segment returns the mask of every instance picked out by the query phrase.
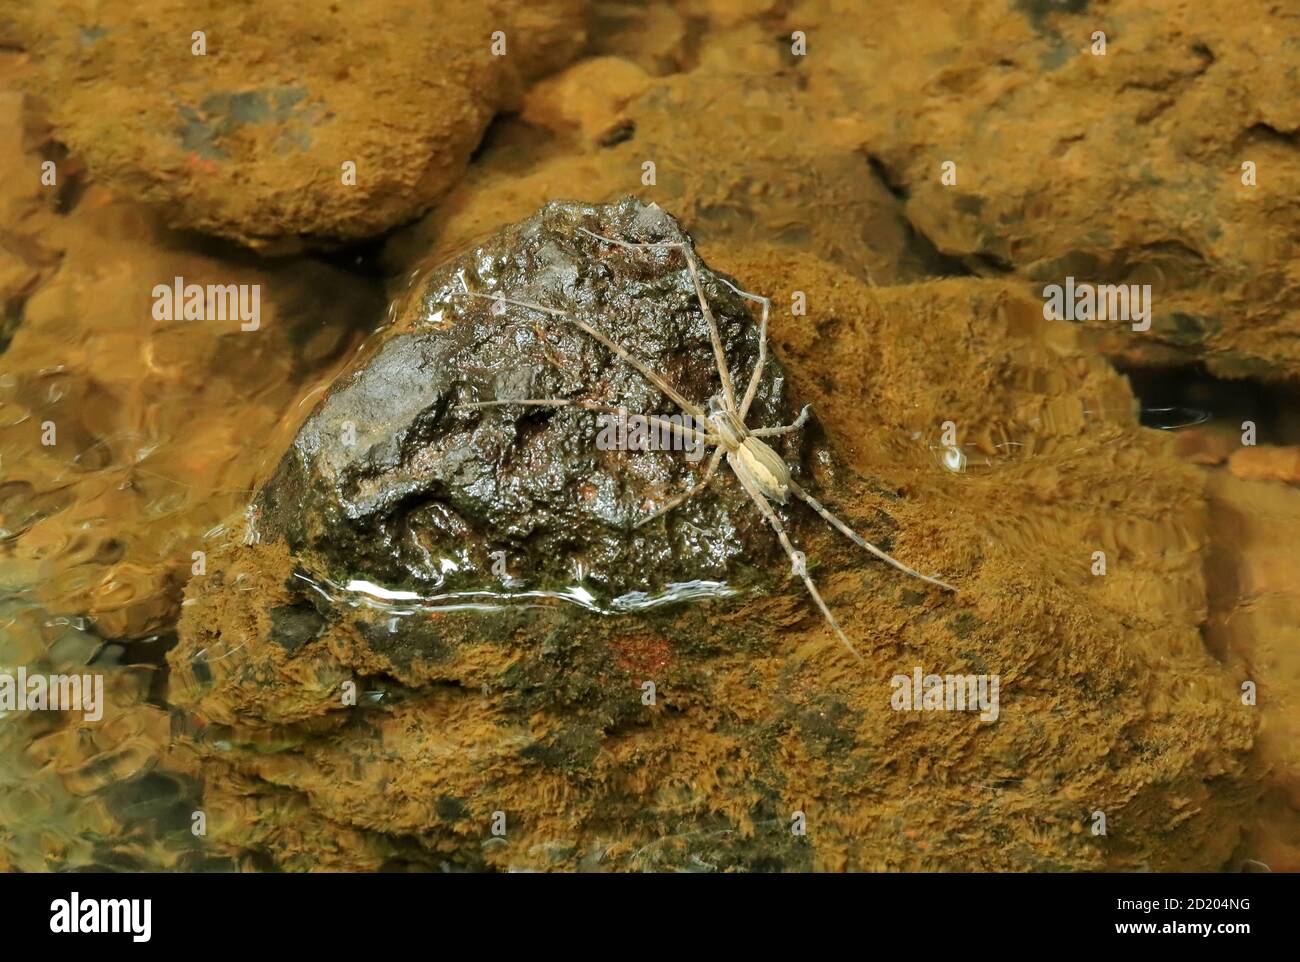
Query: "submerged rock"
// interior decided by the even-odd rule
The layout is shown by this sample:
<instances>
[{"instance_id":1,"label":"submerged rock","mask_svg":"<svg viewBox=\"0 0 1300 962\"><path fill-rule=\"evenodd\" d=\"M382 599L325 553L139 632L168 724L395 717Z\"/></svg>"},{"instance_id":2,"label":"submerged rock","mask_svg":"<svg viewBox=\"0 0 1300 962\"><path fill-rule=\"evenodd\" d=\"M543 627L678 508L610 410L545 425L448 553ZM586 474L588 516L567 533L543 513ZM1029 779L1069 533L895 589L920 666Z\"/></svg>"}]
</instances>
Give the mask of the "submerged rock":
<instances>
[{"instance_id":1,"label":"submerged rock","mask_svg":"<svg viewBox=\"0 0 1300 962\"><path fill-rule=\"evenodd\" d=\"M1300 285L1292 269L1300 210L1300 151L1300 74L1273 66L1294 59L1300 23L1268 0L1246 0L1236 17L1226 19L1211 4L1181 3L1155 7L1140 0L1095 4L981 0L844 9L829 0L812 0L786 15L783 26L818 37L817 50L804 59L807 88L814 97L860 119L862 148L905 200L907 217L919 233L975 273L1012 275L1029 281L1036 296L1048 284L1133 284L1147 299L1148 316L1078 318L1104 336L1109 355L1155 366L1203 362L1220 377L1294 378L1300 371ZM863 32L889 37L891 42L862 46ZM899 111L898 104L920 104L926 109Z\"/></svg>"},{"instance_id":2,"label":"submerged rock","mask_svg":"<svg viewBox=\"0 0 1300 962\"><path fill-rule=\"evenodd\" d=\"M630 193L668 209L690 226L696 241L716 250L776 242L811 252L877 284L903 283L929 277L952 267L907 222L904 203L877 178L860 146L862 120L801 90L796 73L780 63L777 47L752 36L713 62L687 73L652 79L628 62L611 56L584 60L530 88L521 117L503 119L438 212L392 235L385 258L395 267L435 254L450 257L502 224L522 220L557 194L610 202ZM741 50L763 55L756 71L740 71ZM650 7L635 15L655 16Z\"/></svg>"},{"instance_id":3,"label":"submerged rock","mask_svg":"<svg viewBox=\"0 0 1300 962\"><path fill-rule=\"evenodd\" d=\"M14 10L17 36L38 65L33 89L47 102L59 137L98 179L130 197L158 206L176 225L222 235L262 249L279 252L370 237L423 213L457 180L494 114L517 103L525 83L567 62L585 42L586 0L424 2L397 0L380 5L302 4L245 9L207 0L158 0L144 17L127 6L59 0Z\"/></svg>"}]
</instances>

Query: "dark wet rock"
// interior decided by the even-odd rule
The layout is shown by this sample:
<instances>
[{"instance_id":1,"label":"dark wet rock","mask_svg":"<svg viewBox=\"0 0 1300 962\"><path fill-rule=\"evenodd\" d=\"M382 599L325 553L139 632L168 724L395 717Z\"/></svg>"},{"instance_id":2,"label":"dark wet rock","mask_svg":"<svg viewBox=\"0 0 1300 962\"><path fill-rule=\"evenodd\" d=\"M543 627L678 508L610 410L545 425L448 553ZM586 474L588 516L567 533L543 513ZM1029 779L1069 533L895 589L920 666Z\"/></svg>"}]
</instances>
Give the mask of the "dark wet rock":
<instances>
[{"instance_id":1,"label":"dark wet rock","mask_svg":"<svg viewBox=\"0 0 1300 962\"><path fill-rule=\"evenodd\" d=\"M600 749L601 731L635 717L643 708L634 679L697 671L692 660L705 652L762 645L762 636L744 625L710 626L710 597L736 611L754 591L765 593L790 571L788 562L763 519L722 468L714 485L669 515L636 530L632 524L697 479L706 461L682 451L601 450L594 411L514 406L467 410L462 404L501 398L580 398L670 415L674 409L645 378L564 318L463 293L469 289L574 312L649 364L690 399L702 402L720 389L706 324L681 252L627 250L586 237L578 228L631 241L688 241L677 222L658 208L630 198L609 207L558 202L449 262L422 274L394 319L320 402L249 509L249 547L213 555L213 574L190 585L199 604L185 614L184 641L174 653L173 698L210 720L228 724L308 723L347 707L336 689L347 677L337 659L412 689L437 679L500 690L511 711L561 713L518 747L519 758L554 770L582 770ZM701 264L701 278L735 377L743 386L757 359L758 331L744 301ZM748 420L751 426L793 421L782 367L771 355ZM793 465L819 466L828 459L812 424L777 447ZM273 680L287 672L303 689L277 693ZM270 638L272 647L241 648L242 637ZM806 518L788 520L797 541ZM887 544L881 522L871 533Z\"/></svg>"},{"instance_id":2,"label":"dark wet rock","mask_svg":"<svg viewBox=\"0 0 1300 962\"><path fill-rule=\"evenodd\" d=\"M317 611L310 607L284 605L271 609L271 639L291 653L317 636L325 623Z\"/></svg>"},{"instance_id":3,"label":"dark wet rock","mask_svg":"<svg viewBox=\"0 0 1300 962\"><path fill-rule=\"evenodd\" d=\"M631 452L599 449L600 414L575 408L501 407L464 410L465 402L517 398L574 398L668 416L682 413L641 375L563 318L463 294L463 282L471 289L571 312L631 351L700 405L720 390L707 328L680 251L631 251L584 236L579 228L624 240L682 242L686 235L662 209L630 199L608 207L557 203L421 278L401 315L360 368L339 382L306 424L253 507L253 529L261 539L283 539L313 577L340 586L363 581L386 589L447 598L461 592L552 592L592 598L597 606L637 606L688 582L746 580L756 566L771 566L776 548L764 522L735 485L719 483L663 519L634 531L633 524L700 476L705 459L680 451ZM756 361L759 337L745 303L705 268L702 275L736 381L743 386ZM770 359L749 420L752 427L792 421L779 362ZM505 577L493 560L504 551Z\"/></svg>"},{"instance_id":4,"label":"dark wet rock","mask_svg":"<svg viewBox=\"0 0 1300 962\"><path fill-rule=\"evenodd\" d=\"M209 0L158 0L145 15L127 6L58 0L14 9L16 34L37 65L32 89L45 101L58 136L96 177L122 193L155 205L177 226L216 233L265 250L280 251L367 238L423 213L457 180L493 115L516 104L526 83L566 63L584 44L586 0L424 2L409 0L372 4L268 5L253 10ZM206 54L194 54L194 31L203 31ZM493 34L505 37L505 55L493 55ZM355 182L344 180L344 162L355 163Z\"/></svg>"}]
</instances>

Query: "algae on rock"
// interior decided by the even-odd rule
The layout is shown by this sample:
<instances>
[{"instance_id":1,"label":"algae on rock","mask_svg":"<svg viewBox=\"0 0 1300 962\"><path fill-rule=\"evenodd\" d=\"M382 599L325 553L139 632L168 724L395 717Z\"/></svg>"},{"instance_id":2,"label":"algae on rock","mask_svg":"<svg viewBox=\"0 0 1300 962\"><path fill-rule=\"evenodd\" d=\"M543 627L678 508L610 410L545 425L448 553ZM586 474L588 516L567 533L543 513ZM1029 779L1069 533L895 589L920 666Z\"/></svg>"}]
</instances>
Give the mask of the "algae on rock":
<instances>
[{"instance_id":1,"label":"algae on rock","mask_svg":"<svg viewBox=\"0 0 1300 962\"><path fill-rule=\"evenodd\" d=\"M453 297L457 270L474 289L587 311L646 353L690 393L711 385L711 358L688 285L668 259L563 239L574 224L638 240L677 231L664 214L630 201L608 208L556 204L420 281L403 315L309 420L251 517L257 543L230 542L189 586L172 667L171 701L209 721L209 732L190 746L197 768L234 773L281 808L304 802L320 821L358 834L358 867L386 857L422 867L734 870L813 869L1212 869L1228 861L1252 798L1246 761L1257 721L1237 697L1243 665L1210 657L1199 635L1205 591L1197 550L1207 524L1198 475L1172 458L1166 439L1139 427L1127 383L1068 326L1043 321L1040 306L1007 284L970 279L874 290L810 255L757 248L721 256L742 286L782 299L805 290L810 316L773 315L773 346L787 367L768 381L758 420L773 424L810 399L824 420L790 451L809 487L869 538L908 560L926 559L961 589L956 596L929 595L794 508L782 509L866 666L848 660L727 478L680 517L629 537L626 527L648 493L687 480L683 460L621 451L593 464L591 421L561 412L455 411L457 401L532 394L624 396L650 405L650 390L556 318L493 310L491 299ZM409 546L447 506L469 516L470 545L511 534L511 508L542 536L538 564L587 550L611 560L611 596L653 551L661 580L686 578L716 563L753 568L747 591L632 611L506 601L450 608L336 590L339 577L387 577L419 594L449 590ZM928 672L999 675L1002 705L994 723L967 712L902 712L891 707L892 676ZM529 499L502 498L520 451L535 465L580 463L620 481L583 508L580 476L561 471ZM734 364L753 357L753 329L723 288L708 282ZM944 419L960 424L970 470L945 471L933 447ZM299 864L302 842L258 835L244 841L283 865ZM710 525L737 532L746 557L707 553ZM334 446L342 415L355 418L356 446ZM552 452L529 449L530 437L560 424ZM1114 559L1106 578L1089 573L1094 550ZM681 545L673 530L700 526L704 542ZM1092 834L1093 812L1106 813L1109 834ZM794 812L806 818L807 835L791 833ZM223 851L239 852L238 833L223 836ZM475 557L474 579L492 570Z\"/></svg>"}]
</instances>

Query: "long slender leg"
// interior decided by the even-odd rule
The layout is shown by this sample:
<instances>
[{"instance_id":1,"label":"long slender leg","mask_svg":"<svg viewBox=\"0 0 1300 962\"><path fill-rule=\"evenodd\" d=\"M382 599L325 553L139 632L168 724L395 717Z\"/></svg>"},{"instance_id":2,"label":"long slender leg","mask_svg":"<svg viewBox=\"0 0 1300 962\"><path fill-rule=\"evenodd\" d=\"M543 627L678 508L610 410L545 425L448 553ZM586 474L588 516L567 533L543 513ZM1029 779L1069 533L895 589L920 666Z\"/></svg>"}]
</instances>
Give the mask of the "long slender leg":
<instances>
[{"instance_id":1,"label":"long slender leg","mask_svg":"<svg viewBox=\"0 0 1300 962\"><path fill-rule=\"evenodd\" d=\"M783 435L794 432L802 427L807 421L810 415L811 405L805 405L794 422L788 425L753 429L748 430L750 435L760 437Z\"/></svg>"},{"instance_id":2,"label":"long slender leg","mask_svg":"<svg viewBox=\"0 0 1300 962\"><path fill-rule=\"evenodd\" d=\"M598 240L630 249L678 249L684 246L684 242L631 242L599 234L583 227L576 227L577 231Z\"/></svg>"},{"instance_id":3,"label":"long slender leg","mask_svg":"<svg viewBox=\"0 0 1300 962\"><path fill-rule=\"evenodd\" d=\"M748 494L775 531L782 546L790 558L795 570L800 574L808 591L842 644L847 648L857 661L861 663L863 659L841 629L806 570L806 563L796 551L778 517L761 492L753 489L743 476L737 473L737 477Z\"/></svg>"},{"instance_id":4,"label":"long slender leg","mask_svg":"<svg viewBox=\"0 0 1300 962\"><path fill-rule=\"evenodd\" d=\"M735 412L736 408L734 389L718 326L704 293L695 256L687 243L680 242L636 243L607 237L579 227L579 231L598 240L631 249L651 248L664 249L678 249L682 251L704 316L708 327L717 369L722 383L725 398L729 409Z\"/></svg>"},{"instance_id":5,"label":"long slender leg","mask_svg":"<svg viewBox=\"0 0 1300 962\"><path fill-rule=\"evenodd\" d=\"M759 350L758 357L739 410L739 419L743 422L755 396L760 383L766 360L767 346L767 332L770 309L770 299L740 289L723 278L717 278L740 297L759 302L762 306L761 319L759 329Z\"/></svg>"},{"instance_id":6,"label":"long slender leg","mask_svg":"<svg viewBox=\"0 0 1300 962\"><path fill-rule=\"evenodd\" d=\"M558 407L577 407L582 409L610 415L627 414L626 410L582 399L499 399L490 401L470 402L457 405L458 408L471 409L512 405ZM674 436L698 444L705 445L718 442L711 434L681 425L656 415L639 415L646 418L647 423L658 428L669 430Z\"/></svg>"},{"instance_id":7,"label":"long slender leg","mask_svg":"<svg viewBox=\"0 0 1300 962\"><path fill-rule=\"evenodd\" d=\"M705 296L699 274L697 261L694 254L689 247L683 245L683 252L697 295L698 300L708 325L717 369L721 380L728 410L736 411L736 400L728 363L723 348L719 328Z\"/></svg>"},{"instance_id":8,"label":"long slender leg","mask_svg":"<svg viewBox=\"0 0 1300 962\"><path fill-rule=\"evenodd\" d=\"M720 445L715 450L700 481L693 485L684 492L674 497L650 514L635 523L633 527L638 528L666 514L690 499L707 487L718 468L724 450Z\"/></svg>"},{"instance_id":9,"label":"long slender leg","mask_svg":"<svg viewBox=\"0 0 1300 962\"><path fill-rule=\"evenodd\" d=\"M530 309L565 319L596 340L621 359L640 373L684 411L702 420L708 419L705 413L699 406L689 401L668 382L620 345L578 318L564 311L502 296L465 290L466 295Z\"/></svg>"},{"instance_id":10,"label":"long slender leg","mask_svg":"<svg viewBox=\"0 0 1300 962\"><path fill-rule=\"evenodd\" d=\"M794 494L803 500L835 528L851 540L878 558L904 573L951 592L957 592L956 588L936 578L921 574L868 542L823 506L800 486L791 480L789 487Z\"/></svg>"}]
</instances>

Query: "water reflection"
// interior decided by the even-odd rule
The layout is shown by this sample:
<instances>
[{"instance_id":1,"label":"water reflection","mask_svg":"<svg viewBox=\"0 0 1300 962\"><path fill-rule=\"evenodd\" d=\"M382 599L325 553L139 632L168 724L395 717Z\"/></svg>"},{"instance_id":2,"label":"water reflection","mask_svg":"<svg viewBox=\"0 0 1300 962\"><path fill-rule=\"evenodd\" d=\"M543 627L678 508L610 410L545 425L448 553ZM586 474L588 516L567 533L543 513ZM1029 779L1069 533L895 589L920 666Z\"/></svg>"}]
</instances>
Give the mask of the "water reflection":
<instances>
[{"instance_id":1,"label":"water reflection","mask_svg":"<svg viewBox=\"0 0 1300 962\"><path fill-rule=\"evenodd\" d=\"M589 589L578 583L558 590L537 589L510 591L486 589L425 594L413 591L393 589L362 579L353 579L343 584L298 570L294 575L331 603L377 610L398 617L433 609L440 611L490 611L512 606L542 607L554 602L570 603L592 612L605 615L625 614L677 603L731 597L737 594L736 590L723 581L700 580L672 583L660 592L633 591L621 594L603 605Z\"/></svg>"}]
</instances>

